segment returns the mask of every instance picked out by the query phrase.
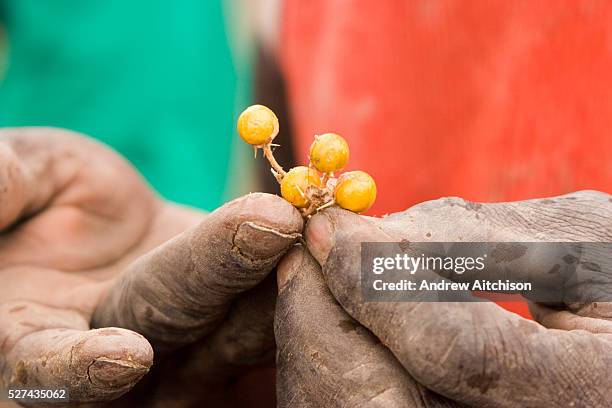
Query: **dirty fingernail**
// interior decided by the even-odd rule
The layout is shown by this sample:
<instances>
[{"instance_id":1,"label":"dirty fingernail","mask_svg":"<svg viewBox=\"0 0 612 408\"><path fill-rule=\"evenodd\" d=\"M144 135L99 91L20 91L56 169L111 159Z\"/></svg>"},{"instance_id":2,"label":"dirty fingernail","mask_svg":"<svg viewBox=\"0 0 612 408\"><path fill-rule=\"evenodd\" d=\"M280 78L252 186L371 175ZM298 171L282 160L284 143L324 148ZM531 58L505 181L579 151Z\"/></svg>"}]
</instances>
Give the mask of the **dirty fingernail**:
<instances>
[{"instance_id":1,"label":"dirty fingernail","mask_svg":"<svg viewBox=\"0 0 612 408\"><path fill-rule=\"evenodd\" d=\"M88 369L88 375L91 382L98 387L109 388L121 388L125 386L132 385L139 381L148 371L148 367L133 361L125 360L116 360L103 357L98 357L91 365Z\"/></svg>"},{"instance_id":2,"label":"dirty fingernail","mask_svg":"<svg viewBox=\"0 0 612 408\"><path fill-rule=\"evenodd\" d=\"M282 232L274 228L270 228L259 224L255 222L248 221L240 224L234 238L234 244L242 255L254 260L266 260L276 256L286 251L290 246L294 244L301 235L299 232Z\"/></svg>"}]
</instances>

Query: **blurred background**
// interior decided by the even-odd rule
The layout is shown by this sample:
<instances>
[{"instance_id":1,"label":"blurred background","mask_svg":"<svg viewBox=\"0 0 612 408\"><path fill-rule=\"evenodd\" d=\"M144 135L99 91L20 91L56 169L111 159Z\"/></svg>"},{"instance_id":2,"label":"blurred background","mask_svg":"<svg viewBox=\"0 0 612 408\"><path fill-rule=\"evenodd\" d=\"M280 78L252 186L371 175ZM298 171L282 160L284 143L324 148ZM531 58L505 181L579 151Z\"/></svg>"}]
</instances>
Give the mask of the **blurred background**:
<instances>
[{"instance_id":1,"label":"blurred background","mask_svg":"<svg viewBox=\"0 0 612 408\"><path fill-rule=\"evenodd\" d=\"M228 199L251 189L252 172L248 170L248 151L235 137L235 117L251 100L251 71L253 46L249 45L251 25L240 20L249 14L235 13L247 6L247 2L184 0L173 2L159 0L111 1L105 0L77 1L1 0L0 5L0 70L0 126L57 126L85 133L115 148L131 161L163 196L171 200L210 210Z\"/></svg>"}]
</instances>

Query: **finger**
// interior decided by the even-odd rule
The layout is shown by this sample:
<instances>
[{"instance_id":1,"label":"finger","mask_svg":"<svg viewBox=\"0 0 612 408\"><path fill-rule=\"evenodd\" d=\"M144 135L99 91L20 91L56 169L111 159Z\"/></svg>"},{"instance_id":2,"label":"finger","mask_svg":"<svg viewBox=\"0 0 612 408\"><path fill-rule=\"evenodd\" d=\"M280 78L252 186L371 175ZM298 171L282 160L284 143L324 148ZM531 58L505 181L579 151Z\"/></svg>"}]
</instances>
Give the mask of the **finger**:
<instances>
[{"instance_id":1,"label":"finger","mask_svg":"<svg viewBox=\"0 0 612 408\"><path fill-rule=\"evenodd\" d=\"M416 407L451 407L455 404L417 384L402 368L398 362L376 338L344 312L328 291L317 263L303 248L295 248L283 259L278 271L279 296L275 324L275 332L277 340L277 401L279 407L308 406L343 407L347 406Z\"/></svg>"},{"instance_id":2,"label":"finger","mask_svg":"<svg viewBox=\"0 0 612 408\"><path fill-rule=\"evenodd\" d=\"M546 329L537 323L522 318L491 303L381 302L366 302L362 299L360 284L360 242L388 241L391 237L371 222L344 211L334 210L324 212L312 218L306 230L306 239L320 263L327 283L332 293L350 315L374 333L393 353L410 374L421 384L452 399L476 406L605 406L612 398L610 374L612 355L610 342L602 335L595 335L582 331L566 332Z\"/></svg>"},{"instance_id":3,"label":"finger","mask_svg":"<svg viewBox=\"0 0 612 408\"><path fill-rule=\"evenodd\" d=\"M145 183L126 161L106 147L80 134L54 128L9 128L0 130L0 230L12 226L10 236L0 236L0 266L4 267L23 263L66 270L79 270L95 267L100 259L116 259L142 237L155 210L155 200Z\"/></svg>"},{"instance_id":4,"label":"finger","mask_svg":"<svg viewBox=\"0 0 612 408\"><path fill-rule=\"evenodd\" d=\"M530 310L535 320L544 326L551 329L568 330L585 330L594 333L601 333L612 334L612 321L600 318L586 317L575 314L566 310L558 310L534 303L530 303Z\"/></svg>"},{"instance_id":5,"label":"finger","mask_svg":"<svg viewBox=\"0 0 612 408\"><path fill-rule=\"evenodd\" d=\"M131 389L147 372L152 363L153 355L151 347L145 338L129 330L113 328L87 330L86 321L75 312L58 310L37 304L23 302L5 303L0 311L0 339L3 339L0 351L0 388L31 388L66 389L71 402L107 401L117 398ZM21 326L20 338L15 336L15 332L19 332ZM41 316L47 316L47 320L43 320Z\"/></svg>"},{"instance_id":6,"label":"finger","mask_svg":"<svg viewBox=\"0 0 612 408\"><path fill-rule=\"evenodd\" d=\"M410 241L419 242L530 242L534 241L557 242L612 242L612 203L610 194L594 191L581 191L556 197L504 203L477 203L454 197L430 201L419 204L405 211L382 218L367 218L393 236L402 236Z\"/></svg>"},{"instance_id":7,"label":"finger","mask_svg":"<svg viewBox=\"0 0 612 408\"><path fill-rule=\"evenodd\" d=\"M449 271L445 276L459 282L482 280L496 281L509 279L514 282L529 282L533 284L533 289L522 294L532 300L559 303L606 301L612 298L609 288L612 283L609 272L612 265L609 243L612 239L612 201L609 194L592 191L582 191L558 197L505 203L482 204L469 202L458 198L446 198L419 204L404 212L380 219L369 219L397 241L404 240L411 242L498 242L479 248L480 253L489 252L485 268L471 270L469 274L456 274ZM523 243L534 242L556 242L555 245L534 244L528 245ZM458 246L461 255L465 257L466 246Z\"/></svg>"},{"instance_id":8,"label":"finger","mask_svg":"<svg viewBox=\"0 0 612 408\"><path fill-rule=\"evenodd\" d=\"M251 194L227 204L209 215L202 223L140 258L130 265L100 304L93 316L93 327L117 326L131 329L140 333L152 342L156 352L169 350L193 342L211 332L226 314L231 302L240 294L254 287L266 277L278 260L299 238L303 223L299 212L287 202L279 197L267 194Z\"/></svg>"},{"instance_id":9,"label":"finger","mask_svg":"<svg viewBox=\"0 0 612 408\"><path fill-rule=\"evenodd\" d=\"M570 309L572 309L572 312L580 316L586 317L590 317L598 319L603 319L612 321L612 302L591 302L593 303L580 304L576 304L570 305Z\"/></svg>"}]
</instances>

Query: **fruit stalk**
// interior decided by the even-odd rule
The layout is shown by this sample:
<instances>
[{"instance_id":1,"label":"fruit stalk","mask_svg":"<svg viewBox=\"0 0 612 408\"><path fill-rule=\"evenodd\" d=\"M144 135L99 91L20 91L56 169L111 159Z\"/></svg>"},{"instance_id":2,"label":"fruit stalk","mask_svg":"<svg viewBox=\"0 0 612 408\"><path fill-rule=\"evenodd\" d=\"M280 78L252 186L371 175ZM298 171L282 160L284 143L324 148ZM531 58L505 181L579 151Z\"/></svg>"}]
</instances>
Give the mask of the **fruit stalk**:
<instances>
[{"instance_id":1,"label":"fruit stalk","mask_svg":"<svg viewBox=\"0 0 612 408\"><path fill-rule=\"evenodd\" d=\"M275 173L276 179L282 179L286 174L285 170L282 167L276 160L273 154L270 142L262 147L265 158L266 157Z\"/></svg>"}]
</instances>

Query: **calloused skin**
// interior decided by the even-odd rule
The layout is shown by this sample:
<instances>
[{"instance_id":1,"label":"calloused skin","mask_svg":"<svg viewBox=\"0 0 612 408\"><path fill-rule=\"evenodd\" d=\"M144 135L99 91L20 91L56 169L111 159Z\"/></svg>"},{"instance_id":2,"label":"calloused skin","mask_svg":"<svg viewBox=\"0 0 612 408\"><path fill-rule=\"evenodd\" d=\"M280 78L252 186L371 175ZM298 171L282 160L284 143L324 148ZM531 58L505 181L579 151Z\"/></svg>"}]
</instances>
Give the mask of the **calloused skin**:
<instances>
[{"instance_id":1,"label":"calloused skin","mask_svg":"<svg viewBox=\"0 0 612 408\"><path fill-rule=\"evenodd\" d=\"M172 204L156 196L134 169L112 150L82 135L53 128L17 128L0 130L0 372L0 387L68 388L71 403L116 401L112 404L159 406L193 406L205 399L212 405L230 406L237 391L226 388L254 367L269 364L275 348L272 329L276 288L273 278L267 279L280 257L297 241L303 226L299 212L279 197L256 193L231 202L210 214ZM145 376L138 389L125 395Z\"/></svg>"},{"instance_id":2,"label":"calloused skin","mask_svg":"<svg viewBox=\"0 0 612 408\"><path fill-rule=\"evenodd\" d=\"M262 194L248 195L208 215L161 201L122 158L99 144L80 135L56 129L32 128L0 130L0 337L0 386L68 388L73 403L111 401L112 406L198 406L205 400L209 405L232 406L240 390L227 388L238 377L269 361L275 347L272 334L276 289L269 272L297 240L304 224L297 210L278 197ZM538 323L525 320L490 303L443 304L362 302L359 291L359 243L363 241L480 241L612 241L612 202L606 193L580 192L552 199L500 204L476 204L457 199L445 199L423 204L384 219L363 218L339 209L328 209L312 218L305 233L310 254L298 247L283 259L278 276L279 293L275 325L277 348L279 406L400 406L431 407L608 406L612 398L612 308L610 304L568 305L560 311L536 305L533 310Z\"/></svg>"},{"instance_id":3,"label":"calloused skin","mask_svg":"<svg viewBox=\"0 0 612 408\"><path fill-rule=\"evenodd\" d=\"M405 211L382 218L362 217L337 208L327 209L312 217L306 226L305 237L309 252L296 248L282 261L278 271L279 296L275 329L277 338L278 406L375 407L606 407L612 405L612 303L604 301L585 304L567 303L555 309L537 304L531 305L536 322L525 319L489 302L440 303L432 302L365 302L361 293L361 242L518 242L539 241L562 242L612 242L612 196L601 192L582 191L554 198L495 204L472 203L458 198L447 198L419 204ZM582 293L609 294L612 289L609 278L612 270L601 273L597 286L588 280L575 288ZM530 279L545 280L551 265L533 258L528 264ZM510 268L511 278L525 278L524 269ZM496 271L485 271L482 277L495 278Z\"/></svg>"}]
</instances>

